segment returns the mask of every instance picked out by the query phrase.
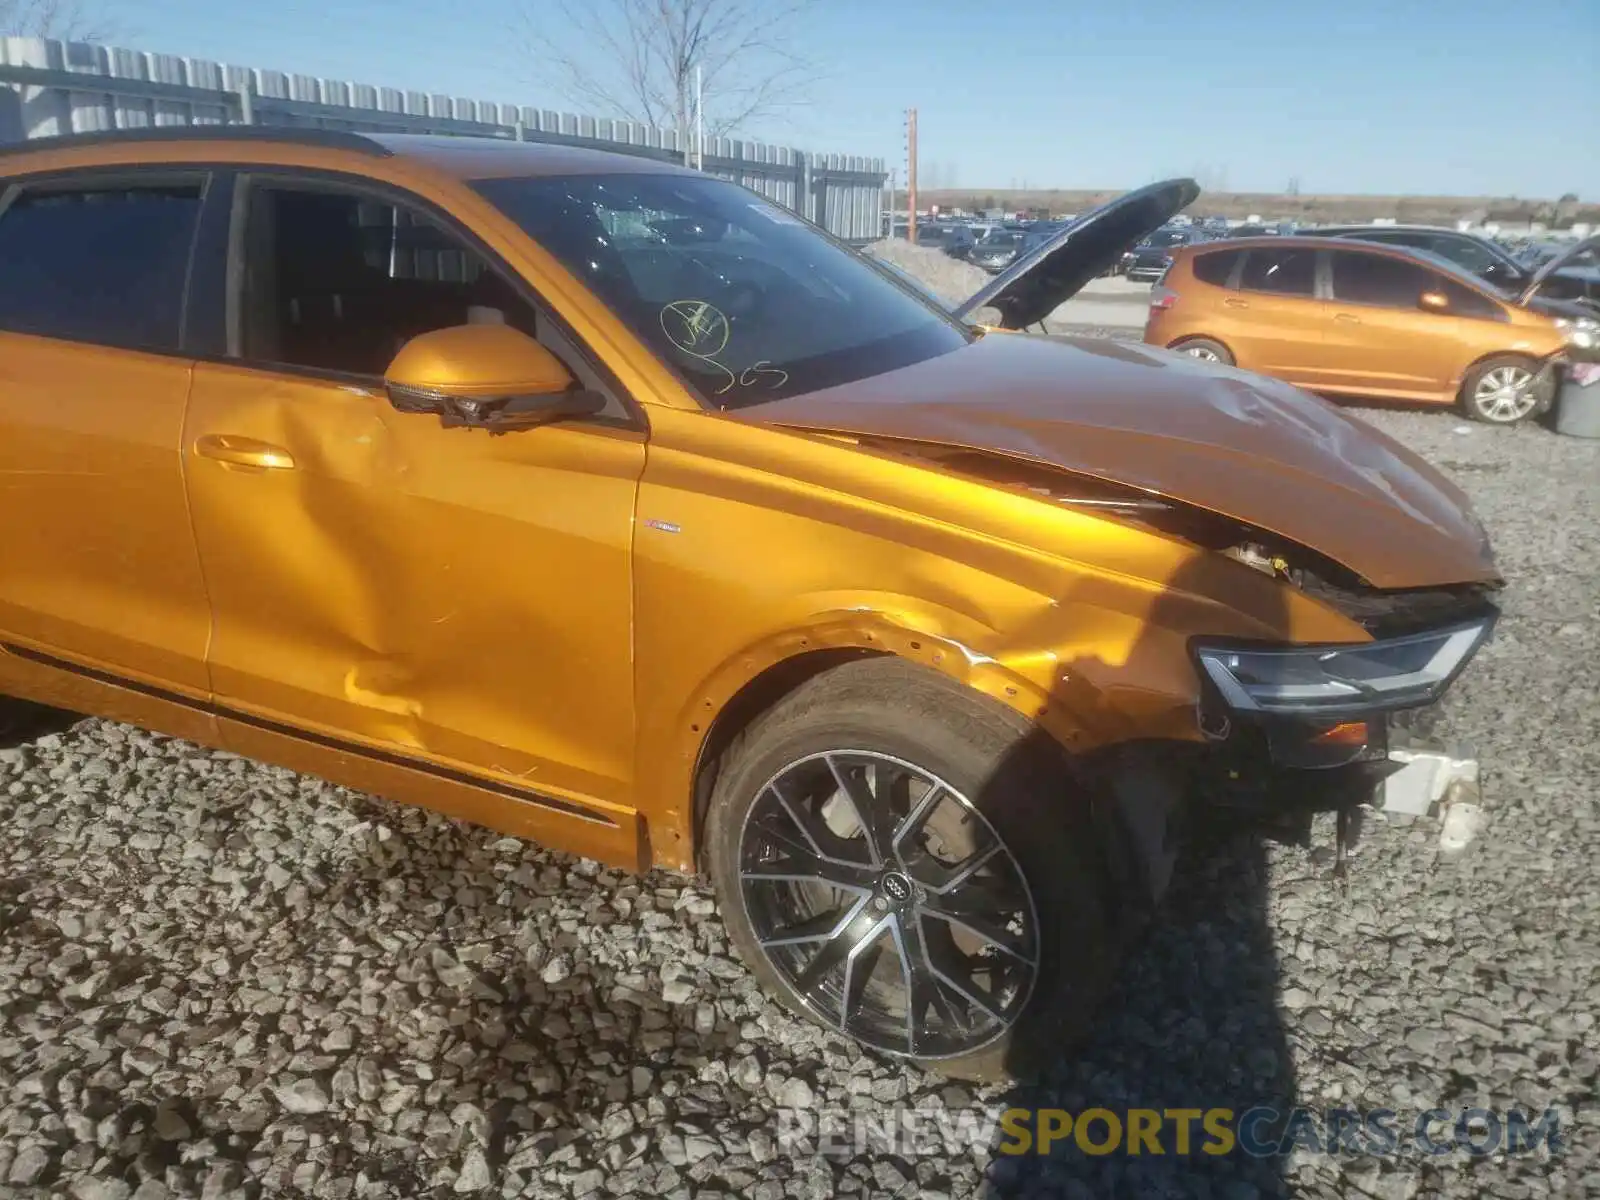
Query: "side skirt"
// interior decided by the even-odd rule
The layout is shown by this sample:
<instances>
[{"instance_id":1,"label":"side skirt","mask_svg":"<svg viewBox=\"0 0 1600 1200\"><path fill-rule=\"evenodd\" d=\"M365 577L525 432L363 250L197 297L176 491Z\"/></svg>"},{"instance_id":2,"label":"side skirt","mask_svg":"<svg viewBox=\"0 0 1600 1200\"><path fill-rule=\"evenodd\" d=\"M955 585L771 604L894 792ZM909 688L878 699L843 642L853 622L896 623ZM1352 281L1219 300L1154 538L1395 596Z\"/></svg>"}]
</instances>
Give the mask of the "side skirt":
<instances>
[{"instance_id":1,"label":"side skirt","mask_svg":"<svg viewBox=\"0 0 1600 1200\"><path fill-rule=\"evenodd\" d=\"M644 820L633 810L590 807L572 800L552 797L414 757L327 736L210 703L206 700L10 643L0 642L0 694L144 728L312 775L349 788L420 807L624 869L643 872L651 865Z\"/></svg>"}]
</instances>

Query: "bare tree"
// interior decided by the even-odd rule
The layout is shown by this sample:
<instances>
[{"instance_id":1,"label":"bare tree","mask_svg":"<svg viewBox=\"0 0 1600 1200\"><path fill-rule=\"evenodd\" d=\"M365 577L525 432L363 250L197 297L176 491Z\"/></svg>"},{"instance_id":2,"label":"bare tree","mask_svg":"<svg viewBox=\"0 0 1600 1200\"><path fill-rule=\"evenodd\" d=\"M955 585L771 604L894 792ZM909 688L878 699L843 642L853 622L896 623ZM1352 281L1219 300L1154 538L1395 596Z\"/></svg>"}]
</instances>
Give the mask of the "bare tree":
<instances>
[{"instance_id":1,"label":"bare tree","mask_svg":"<svg viewBox=\"0 0 1600 1200\"><path fill-rule=\"evenodd\" d=\"M686 145L694 116L697 68L703 93L702 121L706 137L725 136L758 119L802 102L815 69L789 45L813 0L528 0L522 16L536 61L554 67L557 85L575 103L678 131L681 145Z\"/></svg>"},{"instance_id":2,"label":"bare tree","mask_svg":"<svg viewBox=\"0 0 1600 1200\"><path fill-rule=\"evenodd\" d=\"M101 14L94 12L81 0L0 0L0 36L43 37L82 42L102 42L116 35L116 26Z\"/></svg>"}]
</instances>

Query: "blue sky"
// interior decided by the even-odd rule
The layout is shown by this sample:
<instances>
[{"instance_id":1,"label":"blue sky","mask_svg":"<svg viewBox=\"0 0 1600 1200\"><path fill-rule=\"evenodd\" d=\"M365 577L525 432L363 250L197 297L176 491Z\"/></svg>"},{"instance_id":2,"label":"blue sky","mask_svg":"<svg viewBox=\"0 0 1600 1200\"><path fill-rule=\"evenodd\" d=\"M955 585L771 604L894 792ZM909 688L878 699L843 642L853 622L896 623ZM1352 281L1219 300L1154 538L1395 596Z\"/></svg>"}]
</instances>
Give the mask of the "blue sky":
<instances>
[{"instance_id":1,"label":"blue sky","mask_svg":"<svg viewBox=\"0 0 1600 1200\"><path fill-rule=\"evenodd\" d=\"M871 155L903 167L903 110L918 107L923 186L1129 187L1163 175L1190 173L1218 189L1279 191L1294 177L1305 192L1421 192L1554 197L1569 190L1600 201L1600 0L1353 0L1312 6L1286 0L1013 0L989 6L953 0L815 0L797 47L826 68L807 106L763 119L750 133L809 149ZM548 0L480 0L451 4L405 0L274 0L259 5L199 0L83 0L111 16L135 48L489 100L571 109L516 34L521 14L554 15Z\"/></svg>"}]
</instances>

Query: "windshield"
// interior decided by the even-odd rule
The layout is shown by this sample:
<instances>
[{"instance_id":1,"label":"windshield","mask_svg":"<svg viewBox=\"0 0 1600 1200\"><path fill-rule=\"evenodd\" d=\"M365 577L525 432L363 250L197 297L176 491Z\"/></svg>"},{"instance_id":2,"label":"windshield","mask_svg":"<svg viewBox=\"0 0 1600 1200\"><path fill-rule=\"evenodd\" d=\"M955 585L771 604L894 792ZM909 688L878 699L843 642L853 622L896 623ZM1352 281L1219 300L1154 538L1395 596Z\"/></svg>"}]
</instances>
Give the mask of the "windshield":
<instances>
[{"instance_id":1,"label":"windshield","mask_svg":"<svg viewBox=\"0 0 1600 1200\"><path fill-rule=\"evenodd\" d=\"M963 346L973 337L958 323L789 212L736 185L707 176L620 174L587 176L484 179L471 185L596 293L622 321L712 407L730 409L843 384L929 359Z\"/></svg>"},{"instance_id":2,"label":"windshield","mask_svg":"<svg viewBox=\"0 0 1600 1200\"><path fill-rule=\"evenodd\" d=\"M1008 247L1017 245L1022 239L1023 235L1021 231L1000 229L991 231L981 239L981 244L987 247Z\"/></svg>"}]
</instances>

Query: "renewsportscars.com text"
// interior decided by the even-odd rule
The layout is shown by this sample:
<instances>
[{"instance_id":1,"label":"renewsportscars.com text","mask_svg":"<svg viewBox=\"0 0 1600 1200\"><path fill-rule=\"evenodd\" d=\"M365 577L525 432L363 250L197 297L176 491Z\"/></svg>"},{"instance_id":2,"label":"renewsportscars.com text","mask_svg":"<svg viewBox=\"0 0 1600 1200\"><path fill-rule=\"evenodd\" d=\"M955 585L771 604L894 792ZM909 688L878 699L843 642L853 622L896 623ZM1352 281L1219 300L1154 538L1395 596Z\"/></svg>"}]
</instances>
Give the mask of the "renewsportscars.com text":
<instances>
[{"instance_id":1,"label":"renewsportscars.com text","mask_svg":"<svg viewBox=\"0 0 1600 1200\"><path fill-rule=\"evenodd\" d=\"M1003 1155L1228 1156L1275 1157L1297 1152L1346 1157L1413 1157L1560 1154L1564 1151L1561 1116L1553 1109L1436 1108L1423 1110L1253 1107L1245 1110L1217 1107L1041 1109L1011 1108L1000 1110L893 1107L877 1109L778 1109L778 1152L791 1156L849 1157L870 1152L915 1156L982 1151Z\"/></svg>"}]
</instances>

